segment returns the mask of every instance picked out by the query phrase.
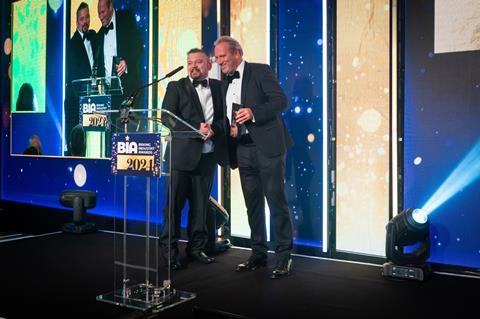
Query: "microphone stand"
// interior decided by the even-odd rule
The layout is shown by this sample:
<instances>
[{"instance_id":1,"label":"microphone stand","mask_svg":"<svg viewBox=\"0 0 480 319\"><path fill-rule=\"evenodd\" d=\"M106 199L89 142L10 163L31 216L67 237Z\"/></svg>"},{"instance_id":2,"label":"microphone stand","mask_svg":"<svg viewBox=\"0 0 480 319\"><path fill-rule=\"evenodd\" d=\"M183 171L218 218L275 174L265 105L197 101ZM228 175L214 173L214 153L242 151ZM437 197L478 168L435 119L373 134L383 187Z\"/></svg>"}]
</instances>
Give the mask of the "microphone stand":
<instances>
[{"instance_id":1,"label":"microphone stand","mask_svg":"<svg viewBox=\"0 0 480 319\"><path fill-rule=\"evenodd\" d=\"M180 66L175 69L167 74L163 77L159 79L135 89L129 96L129 97L123 100L120 106L119 111L119 116L121 123L126 124L130 121L131 110L135 100L141 90L157 83L172 76L184 68L183 66Z\"/></svg>"}]
</instances>

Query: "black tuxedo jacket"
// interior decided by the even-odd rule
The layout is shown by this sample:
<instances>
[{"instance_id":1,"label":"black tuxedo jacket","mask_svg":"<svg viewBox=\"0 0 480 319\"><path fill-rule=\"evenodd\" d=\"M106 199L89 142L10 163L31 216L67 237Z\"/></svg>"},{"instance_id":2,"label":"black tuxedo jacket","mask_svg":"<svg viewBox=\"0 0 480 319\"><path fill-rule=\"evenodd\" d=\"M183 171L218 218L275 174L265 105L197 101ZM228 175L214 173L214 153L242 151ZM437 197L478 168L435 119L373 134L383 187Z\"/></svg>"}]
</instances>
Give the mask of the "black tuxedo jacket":
<instances>
[{"instance_id":1,"label":"black tuxedo jacket","mask_svg":"<svg viewBox=\"0 0 480 319\"><path fill-rule=\"evenodd\" d=\"M66 93L64 114L65 118L65 133L68 149L67 155L70 155L70 137L73 127L79 124L79 98L78 93L72 82L74 80L90 78L92 74L92 68L90 64L87 52L82 38L79 32L76 30L72 37L69 41L67 49L67 70ZM95 65L95 53L97 50L97 38L94 30L89 30L86 35L90 41Z\"/></svg>"},{"instance_id":2,"label":"black tuxedo jacket","mask_svg":"<svg viewBox=\"0 0 480 319\"><path fill-rule=\"evenodd\" d=\"M205 122L203 110L197 93L188 76L177 81L173 81L168 84L166 93L162 104L162 108L173 113L197 129L200 127L200 123ZM224 104L221 85L220 81L213 79L209 79L209 85L212 95L214 111L214 116L212 126L214 133L213 139L215 156L217 163L224 165L228 163L226 149L224 112L223 107ZM194 170L201 158L204 141L200 138L174 138L172 150L172 169L178 170L189 171ZM164 124L168 126L174 131L186 131L191 130L178 122L174 124L164 120ZM161 119L166 119L163 114Z\"/></svg>"},{"instance_id":3,"label":"black tuxedo jacket","mask_svg":"<svg viewBox=\"0 0 480 319\"><path fill-rule=\"evenodd\" d=\"M117 56L125 60L127 64L127 68L128 72L123 74L120 79L123 87L125 96L129 96L135 89L139 87L141 83L140 78L140 60L143 50L141 36L132 14L128 11L121 11L115 10L116 22L113 29L108 32L116 32L117 48ZM98 50L96 54L98 58L98 66L97 77L105 76L104 43L104 31L102 27L98 33Z\"/></svg>"},{"instance_id":4,"label":"black tuxedo jacket","mask_svg":"<svg viewBox=\"0 0 480 319\"><path fill-rule=\"evenodd\" d=\"M74 80L81 79L90 78L92 74L92 68L91 68L87 52L85 48L83 39L78 31L76 31L72 37L69 42L67 53L67 84L69 84ZM94 30L90 30L87 32L87 36L90 41L92 48L92 53L95 61L95 53L97 50L96 34Z\"/></svg>"},{"instance_id":5,"label":"black tuxedo jacket","mask_svg":"<svg viewBox=\"0 0 480 319\"><path fill-rule=\"evenodd\" d=\"M241 103L244 107L250 107L254 116L255 122L249 121L245 123L250 135L260 152L269 157L273 157L285 154L288 148L293 147L293 141L287 129L281 116L281 112L285 110L288 105L287 98L279 84L275 75L269 66L265 64L253 63L245 62L244 70L242 78ZM237 139L230 138L228 133L227 137L228 141L230 167L237 168L236 153ZM223 81L224 97L228 87L227 83Z\"/></svg>"}]
</instances>

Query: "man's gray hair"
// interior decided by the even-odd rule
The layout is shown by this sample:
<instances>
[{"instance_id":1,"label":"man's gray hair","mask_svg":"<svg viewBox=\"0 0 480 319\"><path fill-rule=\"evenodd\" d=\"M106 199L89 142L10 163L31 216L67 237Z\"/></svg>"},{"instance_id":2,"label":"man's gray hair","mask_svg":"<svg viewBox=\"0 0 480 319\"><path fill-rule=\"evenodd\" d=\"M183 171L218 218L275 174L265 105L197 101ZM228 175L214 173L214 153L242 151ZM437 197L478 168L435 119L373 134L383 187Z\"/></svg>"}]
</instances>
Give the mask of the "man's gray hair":
<instances>
[{"instance_id":1,"label":"man's gray hair","mask_svg":"<svg viewBox=\"0 0 480 319\"><path fill-rule=\"evenodd\" d=\"M221 43L227 43L229 46L229 48L232 53L238 51L239 51L242 56L243 54L243 50L239 42L235 39L229 36L221 36L215 41L214 46L216 46Z\"/></svg>"}]
</instances>

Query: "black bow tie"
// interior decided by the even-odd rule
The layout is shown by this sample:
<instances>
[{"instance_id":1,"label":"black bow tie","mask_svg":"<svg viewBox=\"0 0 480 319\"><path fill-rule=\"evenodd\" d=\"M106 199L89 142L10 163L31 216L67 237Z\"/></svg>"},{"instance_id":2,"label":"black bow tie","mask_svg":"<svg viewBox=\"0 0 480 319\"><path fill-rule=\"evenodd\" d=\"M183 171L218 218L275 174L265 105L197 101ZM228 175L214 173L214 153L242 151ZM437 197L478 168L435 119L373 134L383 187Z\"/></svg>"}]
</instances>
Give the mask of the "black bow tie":
<instances>
[{"instance_id":1,"label":"black bow tie","mask_svg":"<svg viewBox=\"0 0 480 319\"><path fill-rule=\"evenodd\" d=\"M104 34L107 35L109 31L114 29L114 25L112 21L107 27L102 27Z\"/></svg>"},{"instance_id":2,"label":"black bow tie","mask_svg":"<svg viewBox=\"0 0 480 319\"><path fill-rule=\"evenodd\" d=\"M235 79L239 79L240 78L240 74L239 71L235 71L234 73L229 75L225 75L225 79L229 82L227 83L233 83L231 82Z\"/></svg>"},{"instance_id":3,"label":"black bow tie","mask_svg":"<svg viewBox=\"0 0 480 319\"><path fill-rule=\"evenodd\" d=\"M208 85L208 80L206 79L202 80L198 80L194 79L193 82L193 86L196 87L199 85L204 86L202 87L207 87Z\"/></svg>"},{"instance_id":4,"label":"black bow tie","mask_svg":"<svg viewBox=\"0 0 480 319\"><path fill-rule=\"evenodd\" d=\"M86 34L85 32L82 37L83 42L84 41L88 39L89 41L90 39L90 38L88 34L88 30Z\"/></svg>"}]
</instances>

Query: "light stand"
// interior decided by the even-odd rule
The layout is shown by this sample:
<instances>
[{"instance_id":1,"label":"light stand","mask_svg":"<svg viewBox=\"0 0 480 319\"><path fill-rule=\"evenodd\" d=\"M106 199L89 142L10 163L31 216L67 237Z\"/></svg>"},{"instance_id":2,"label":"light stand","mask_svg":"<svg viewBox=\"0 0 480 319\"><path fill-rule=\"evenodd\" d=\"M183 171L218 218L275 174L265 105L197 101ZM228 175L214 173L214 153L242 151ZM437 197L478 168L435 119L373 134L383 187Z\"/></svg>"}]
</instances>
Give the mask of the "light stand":
<instances>
[{"instance_id":1,"label":"light stand","mask_svg":"<svg viewBox=\"0 0 480 319\"><path fill-rule=\"evenodd\" d=\"M382 270L382 275L391 277L416 280L421 281L425 280L431 272L431 268L429 264L425 263L430 254L430 237L429 230L430 222L426 214L420 209L414 209L410 208L405 210L393 218L386 226L386 255L388 262L383 265Z\"/></svg>"}]
</instances>

